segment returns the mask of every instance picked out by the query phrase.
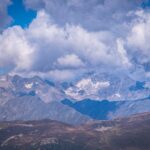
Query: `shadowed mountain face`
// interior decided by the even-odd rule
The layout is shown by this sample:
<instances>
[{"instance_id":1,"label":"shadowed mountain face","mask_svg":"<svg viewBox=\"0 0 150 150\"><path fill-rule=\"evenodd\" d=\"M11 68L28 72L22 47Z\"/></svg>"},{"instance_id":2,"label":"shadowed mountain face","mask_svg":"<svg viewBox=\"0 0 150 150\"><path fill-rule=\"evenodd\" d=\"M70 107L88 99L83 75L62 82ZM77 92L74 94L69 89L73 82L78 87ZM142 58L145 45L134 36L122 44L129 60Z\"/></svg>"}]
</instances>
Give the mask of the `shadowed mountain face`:
<instances>
[{"instance_id":1,"label":"shadowed mountain face","mask_svg":"<svg viewBox=\"0 0 150 150\"><path fill-rule=\"evenodd\" d=\"M90 123L84 125L78 126L73 126L58 122L49 120L35 121L30 121L22 122L24 121L4 122L0 122L0 149L3 150L38 150L36 149L45 150L149 150L150 148L150 114L146 113L128 118L118 119L110 121L101 121Z\"/></svg>"},{"instance_id":2,"label":"shadowed mountain face","mask_svg":"<svg viewBox=\"0 0 150 150\"><path fill-rule=\"evenodd\" d=\"M150 99L148 96L147 98L139 100L127 101L107 101L109 100L98 101L87 99L81 101L75 102L73 102L67 99L63 100L62 103L67 106L71 107L82 114L86 115L94 119L99 120L109 120L114 118L132 116L130 115L146 112L150 112Z\"/></svg>"},{"instance_id":3,"label":"shadowed mountain face","mask_svg":"<svg viewBox=\"0 0 150 150\"><path fill-rule=\"evenodd\" d=\"M63 104L69 106L73 108L79 112L83 114L87 115L94 119L99 120L107 120L108 118L109 111L110 112L114 112L118 109L119 105L119 102L110 102L106 100L101 101L101 102L88 99L82 101L76 102L74 103L66 99L62 101Z\"/></svg>"}]
</instances>

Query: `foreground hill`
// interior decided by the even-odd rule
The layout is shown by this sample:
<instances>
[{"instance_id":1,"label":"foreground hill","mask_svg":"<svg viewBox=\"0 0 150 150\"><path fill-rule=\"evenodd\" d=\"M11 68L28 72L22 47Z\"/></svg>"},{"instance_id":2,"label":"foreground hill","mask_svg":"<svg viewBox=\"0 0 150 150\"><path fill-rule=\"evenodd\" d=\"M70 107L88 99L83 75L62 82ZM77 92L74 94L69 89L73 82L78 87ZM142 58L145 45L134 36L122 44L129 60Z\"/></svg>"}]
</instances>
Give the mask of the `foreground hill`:
<instances>
[{"instance_id":1,"label":"foreground hill","mask_svg":"<svg viewBox=\"0 0 150 150\"><path fill-rule=\"evenodd\" d=\"M101 121L90 123L84 125L78 126L73 126L59 122L49 120L37 121L28 121L0 122L0 149L3 150L35 150L39 149L42 150L150 150L150 114L148 113L139 115L128 118L117 119L110 121Z\"/></svg>"}]
</instances>

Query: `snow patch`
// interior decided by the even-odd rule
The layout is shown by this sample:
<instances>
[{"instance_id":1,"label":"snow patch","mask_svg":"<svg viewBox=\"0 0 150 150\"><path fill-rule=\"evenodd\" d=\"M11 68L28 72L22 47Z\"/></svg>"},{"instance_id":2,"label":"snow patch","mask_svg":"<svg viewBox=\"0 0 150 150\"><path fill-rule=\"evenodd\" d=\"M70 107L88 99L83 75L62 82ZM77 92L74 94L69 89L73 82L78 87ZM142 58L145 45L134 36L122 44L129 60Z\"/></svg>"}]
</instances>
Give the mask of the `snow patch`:
<instances>
[{"instance_id":1,"label":"snow patch","mask_svg":"<svg viewBox=\"0 0 150 150\"><path fill-rule=\"evenodd\" d=\"M101 90L99 89L103 89L106 88L110 86L110 82L108 81L92 81L92 79L88 78L84 79L83 79L79 81L78 81L74 87L69 87L65 92L65 94L75 99L82 99L87 97L91 97L91 96L95 98L96 99L98 99L98 94L99 96L98 92Z\"/></svg>"},{"instance_id":2,"label":"snow patch","mask_svg":"<svg viewBox=\"0 0 150 150\"><path fill-rule=\"evenodd\" d=\"M27 83L26 85L25 83L25 88L30 89L32 88L33 84L34 83Z\"/></svg>"}]
</instances>

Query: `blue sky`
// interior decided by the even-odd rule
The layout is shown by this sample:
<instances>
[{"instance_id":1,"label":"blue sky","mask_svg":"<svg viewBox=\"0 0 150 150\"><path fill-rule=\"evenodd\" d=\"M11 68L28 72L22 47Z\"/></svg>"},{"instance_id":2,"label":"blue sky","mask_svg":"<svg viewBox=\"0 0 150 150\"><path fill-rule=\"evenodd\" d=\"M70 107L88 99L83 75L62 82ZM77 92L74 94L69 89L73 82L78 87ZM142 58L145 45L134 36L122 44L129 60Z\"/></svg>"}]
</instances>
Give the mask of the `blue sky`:
<instances>
[{"instance_id":1,"label":"blue sky","mask_svg":"<svg viewBox=\"0 0 150 150\"><path fill-rule=\"evenodd\" d=\"M31 22L36 16L36 11L34 11L30 9L26 9L24 5L23 4L23 0L12 0L12 4L8 7L8 13L13 19L12 24L11 22L11 26L15 25L19 25L23 27L23 28L28 26Z\"/></svg>"}]
</instances>

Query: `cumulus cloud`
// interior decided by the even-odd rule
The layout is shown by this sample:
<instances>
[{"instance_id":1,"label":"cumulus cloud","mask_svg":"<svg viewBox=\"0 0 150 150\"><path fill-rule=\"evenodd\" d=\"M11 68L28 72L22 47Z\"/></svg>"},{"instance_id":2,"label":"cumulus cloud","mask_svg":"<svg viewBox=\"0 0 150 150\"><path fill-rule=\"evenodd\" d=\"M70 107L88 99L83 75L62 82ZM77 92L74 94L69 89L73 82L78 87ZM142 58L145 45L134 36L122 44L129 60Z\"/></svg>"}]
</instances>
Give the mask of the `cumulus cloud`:
<instances>
[{"instance_id":1,"label":"cumulus cloud","mask_svg":"<svg viewBox=\"0 0 150 150\"><path fill-rule=\"evenodd\" d=\"M73 0L50 0L52 1L46 0L35 0L31 2L30 0L25 0L25 3L28 8L37 9L35 10L45 9L48 14L50 14L51 17L55 23L60 25L61 26L66 24L66 22L70 24L79 25L80 25L87 29L92 30L100 30L109 29L114 30L119 26L118 24L126 19L128 20L130 18L125 17L127 12L131 10L136 10L142 3L143 2L148 0L136 0L132 1L126 0L120 2L120 0Z\"/></svg>"},{"instance_id":2,"label":"cumulus cloud","mask_svg":"<svg viewBox=\"0 0 150 150\"><path fill-rule=\"evenodd\" d=\"M150 35L150 13L148 12L144 12L142 9L141 11L137 11L135 14L139 17L133 22L131 30L127 38L128 46L129 47L131 48L133 52L137 53L136 57L137 56L140 54L140 55L141 56L136 58L138 62L143 63L148 63L150 60L150 41L149 43Z\"/></svg>"},{"instance_id":3,"label":"cumulus cloud","mask_svg":"<svg viewBox=\"0 0 150 150\"><path fill-rule=\"evenodd\" d=\"M25 32L21 27L17 26L14 27L10 28L9 28L2 33L0 37L0 44L1 42L0 49L0 68L7 68L19 70L28 70L31 66L32 54L31 56L32 50L32 46L31 48L26 38Z\"/></svg>"},{"instance_id":4,"label":"cumulus cloud","mask_svg":"<svg viewBox=\"0 0 150 150\"><path fill-rule=\"evenodd\" d=\"M1 0L0 3L0 20L1 18L0 25L0 31L10 23L11 19L12 18L8 16L7 9L8 5L10 5L11 1L9 0Z\"/></svg>"},{"instance_id":5,"label":"cumulus cloud","mask_svg":"<svg viewBox=\"0 0 150 150\"><path fill-rule=\"evenodd\" d=\"M51 78L55 80L63 80L72 79L91 70L93 71L108 70L120 70L123 72L131 73L135 76L141 76L141 70L143 75L143 76L149 73L144 68L146 64L149 64L150 56L149 50L150 46L148 41L150 33L149 29L150 19L149 21L150 15L149 11L141 9L140 7L143 1L141 0L130 1L126 0L122 2L119 0L79 0L63 0L59 1L39 0L32 1L24 0L26 7L34 9L38 11L37 16L31 23L28 28L24 29L18 26L11 27L5 30L0 36L0 59L0 68L9 68L11 72L31 74L36 74L42 76ZM142 69L137 69L139 65Z\"/></svg>"},{"instance_id":6,"label":"cumulus cloud","mask_svg":"<svg viewBox=\"0 0 150 150\"><path fill-rule=\"evenodd\" d=\"M84 64L80 58L76 55L74 54L72 54L68 55L70 54L66 55L63 57L58 58L57 61L56 65L57 65L64 68L79 68L84 66Z\"/></svg>"},{"instance_id":7,"label":"cumulus cloud","mask_svg":"<svg viewBox=\"0 0 150 150\"><path fill-rule=\"evenodd\" d=\"M1 52L4 52L1 56L3 59L1 64L5 65L4 61L10 64L14 64L16 68L14 69L30 69L36 71L41 71L45 72L56 67L55 64L59 64L61 66L69 66L73 68L81 66L87 67L84 64L88 64L88 67L91 66L95 67L102 64L112 66L122 66L121 62L123 58L118 55L118 59L116 60L117 51L109 42L109 44L102 40L103 32L89 32L83 28L79 26L69 25L64 26L66 27L59 27L55 24L52 23L48 16L44 11L40 11L37 16L37 17L31 24L28 29L22 29L21 27L17 26L8 29L4 31L0 38L2 44L0 48ZM15 59L9 59L9 57L9 56ZM85 62L83 64L82 60ZM4 55L8 57L4 57Z\"/></svg>"}]
</instances>

